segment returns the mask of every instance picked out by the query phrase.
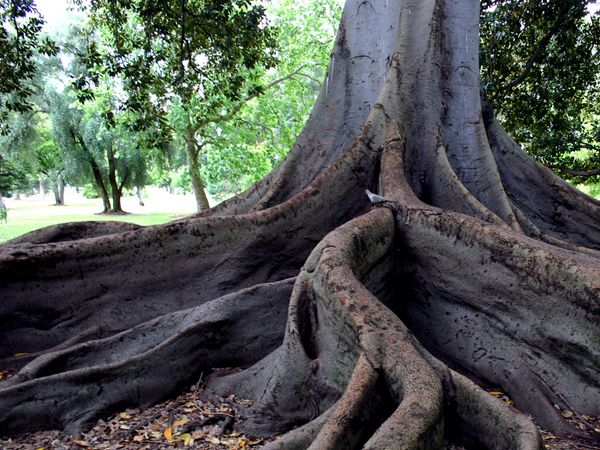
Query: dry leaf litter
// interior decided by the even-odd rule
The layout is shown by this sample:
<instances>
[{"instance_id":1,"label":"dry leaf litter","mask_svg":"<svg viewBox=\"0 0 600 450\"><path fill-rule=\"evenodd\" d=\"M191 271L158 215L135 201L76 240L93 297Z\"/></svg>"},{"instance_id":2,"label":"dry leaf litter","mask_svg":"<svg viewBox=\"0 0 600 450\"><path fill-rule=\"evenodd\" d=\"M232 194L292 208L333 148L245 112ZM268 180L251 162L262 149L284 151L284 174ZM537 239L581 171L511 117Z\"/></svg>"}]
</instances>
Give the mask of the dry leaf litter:
<instances>
[{"instance_id":1,"label":"dry leaf litter","mask_svg":"<svg viewBox=\"0 0 600 450\"><path fill-rule=\"evenodd\" d=\"M216 397L203 392L200 381L186 393L173 400L167 401L145 410L129 409L112 416L105 420L99 420L91 430L75 438L58 431L45 431L27 434L16 438L0 438L0 450L106 450L110 449L139 450L162 450L178 448L186 448L204 450L249 450L260 447L269 441L246 435L239 430L241 418L240 411L251 406L251 401L239 399L232 395L227 397ZM600 418L583 415L555 406L574 428L598 434L597 444L589 440L560 438L545 430L541 430L546 450L600 450ZM508 396L498 389L489 389L488 393L512 406L512 402ZM0 371L0 383L14 375L14 371ZM447 443L443 450L465 450L463 446Z\"/></svg>"}]
</instances>

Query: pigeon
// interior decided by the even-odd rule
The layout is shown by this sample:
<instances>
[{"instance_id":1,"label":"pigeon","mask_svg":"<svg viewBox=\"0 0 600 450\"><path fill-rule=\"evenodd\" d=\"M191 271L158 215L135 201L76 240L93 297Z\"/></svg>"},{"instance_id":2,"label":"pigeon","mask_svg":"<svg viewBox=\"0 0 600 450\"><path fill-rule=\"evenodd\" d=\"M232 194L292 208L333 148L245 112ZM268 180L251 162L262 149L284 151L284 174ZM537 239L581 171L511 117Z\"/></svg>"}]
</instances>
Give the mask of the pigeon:
<instances>
[{"instance_id":1,"label":"pigeon","mask_svg":"<svg viewBox=\"0 0 600 450\"><path fill-rule=\"evenodd\" d=\"M380 204L392 201L388 199L379 195L373 193L366 189L365 191L369 199L372 204Z\"/></svg>"}]
</instances>

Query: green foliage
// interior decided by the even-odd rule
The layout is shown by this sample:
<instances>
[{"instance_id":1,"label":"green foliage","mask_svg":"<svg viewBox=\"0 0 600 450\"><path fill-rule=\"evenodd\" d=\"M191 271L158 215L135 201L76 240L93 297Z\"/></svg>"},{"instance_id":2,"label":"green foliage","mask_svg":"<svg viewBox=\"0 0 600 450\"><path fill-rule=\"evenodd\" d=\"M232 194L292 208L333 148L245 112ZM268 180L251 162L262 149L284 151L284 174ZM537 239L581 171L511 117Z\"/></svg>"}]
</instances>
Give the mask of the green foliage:
<instances>
[{"instance_id":1,"label":"green foliage","mask_svg":"<svg viewBox=\"0 0 600 450\"><path fill-rule=\"evenodd\" d=\"M341 15L341 4L335 0L313 0L300 3L289 0L269 1L268 12L278 32L278 65L263 75L262 85L271 86L260 96L247 103L231 121L221 123L213 128L210 140L203 155L203 178L208 182L208 189L213 197L220 199L239 193L263 177L281 162L301 131L320 90L321 82L325 77L333 41Z\"/></svg>"},{"instance_id":2,"label":"green foliage","mask_svg":"<svg viewBox=\"0 0 600 450\"><path fill-rule=\"evenodd\" d=\"M12 192L28 185L29 179L26 172L7 159L5 159L0 156L0 195L10 197Z\"/></svg>"},{"instance_id":3,"label":"green foliage","mask_svg":"<svg viewBox=\"0 0 600 450\"><path fill-rule=\"evenodd\" d=\"M600 41L600 16L587 17L586 5L593 2L586 0L483 0L482 5L481 30L482 40L481 49L482 77L487 94L501 121L509 133L531 154L542 163L572 178L575 170L587 170L600 167L600 114L598 108L600 97L600 60L598 56Z\"/></svg>"},{"instance_id":4,"label":"green foliage","mask_svg":"<svg viewBox=\"0 0 600 450\"><path fill-rule=\"evenodd\" d=\"M88 183L83 186L82 190L82 194L84 198L89 199L95 199L99 198L99 195L96 187L90 183Z\"/></svg>"},{"instance_id":5,"label":"green foliage","mask_svg":"<svg viewBox=\"0 0 600 450\"><path fill-rule=\"evenodd\" d=\"M92 19L91 26L102 31L101 40L87 49L86 65L90 70L78 78L76 84L83 90L95 84L103 74L120 77L127 97L125 107L138 113L135 117L138 125L147 128L152 118L165 116L174 95L185 104L193 122L204 121L207 117L221 114L224 102L238 100L244 95L256 92L261 87L249 81L254 70L273 65L274 32L266 23L264 8L247 0L171 0L160 2L148 2L140 0L93 0L91 4Z\"/></svg>"},{"instance_id":6,"label":"green foliage","mask_svg":"<svg viewBox=\"0 0 600 450\"><path fill-rule=\"evenodd\" d=\"M52 157L59 160L51 163L55 165L60 164L60 155L56 154L57 147L54 142L49 122L46 115L41 113L28 113L24 114L11 114L11 131L0 138L0 156L4 158L16 172L15 176L19 183L12 183L11 190L25 193L32 191L32 186L39 180L49 180L53 183L61 170L53 171L48 166Z\"/></svg>"},{"instance_id":7,"label":"green foliage","mask_svg":"<svg viewBox=\"0 0 600 450\"><path fill-rule=\"evenodd\" d=\"M34 0L0 0L0 133L5 134L10 132L9 117L9 112L27 112L34 109L30 99L34 92L32 82L37 72L36 55L55 55L59 49L49 38L40 36L43 20L35 8Z\"/></svg>"}]
</instances>

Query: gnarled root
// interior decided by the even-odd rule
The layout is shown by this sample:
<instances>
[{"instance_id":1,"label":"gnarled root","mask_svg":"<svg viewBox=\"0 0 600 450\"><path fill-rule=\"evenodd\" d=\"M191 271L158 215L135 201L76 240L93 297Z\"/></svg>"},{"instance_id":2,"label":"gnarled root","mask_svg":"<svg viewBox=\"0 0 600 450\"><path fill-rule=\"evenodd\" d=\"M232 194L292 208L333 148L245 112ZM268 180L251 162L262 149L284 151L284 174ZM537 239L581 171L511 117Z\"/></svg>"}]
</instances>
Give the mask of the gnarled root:
<instances>
[{"instance_id":1,"label":"gnarled root","mask_svg":"<svg viewBox=\"0 0 600 450\"><path fill-rule=\"evenodd\" d=\"M492 449L521 449L534 450L540 448L540 437L531 421L517 411L491 396L462 376L450 370L424 350L398 318L373 296L359 280L373 278L368 276L373 270L391 270L378 264L391 251L394 224L392 212L385 208L376 208L366 215L352 221L333 232L313 251L295 285L284 343L275 354L243 372L213 380L210 386L218 391L232 390L254 399L260 411L245 424L250 431L273 429L269 419L292 426L307 422L303 427L284 434L268 446L269 449L305 448L310 436L315 435L309 449L361 448L433 449L442 447L445 436L453 435L456 440ZM494 438L498 434L504 435L503 439ZM489 431L482 435L477 430Z\"/></svg>"},{"instance_id":2,"label":"gnarled root","mask_svg":"<svg viewBox=\"0 0 600 450\"><path fill-rule=\"evenodd\" d=\"M127 406L147 406L163 400L187 387L202 373L208 373L212 368L251 364L278 346L283 336L287 305L293 279L279 282L255 286L210 302L198 307L162 316L110 337L80 344L65 350L47 354L38 358L23 368L15 378L5 382L0 390L0 431L2 435L57 427L74 433L93 424L98 418Z\"/></svg>"},{"instance_id":3,"label":"gnarled root","mask_svg":"<svg viewBox=\"0 0 600 450\"><path fill-rule=\"evenodd\" d=\"M564 434L578 434L577 430L568 426L552 405L570 406L585 414L594 415L600 413L600 355L597 344L600 311L598 266L595 258L548 245L503 228L493 227L466 216L458 214L420 211L411 215L411 227L401 226L401 236L407 252L404 266L410 285L414 287L404 313L411 328L429 350L461 370L493 386L500 386L510 394L518 408L533 415L542 426Z\"/></svg>"}]
</instances>

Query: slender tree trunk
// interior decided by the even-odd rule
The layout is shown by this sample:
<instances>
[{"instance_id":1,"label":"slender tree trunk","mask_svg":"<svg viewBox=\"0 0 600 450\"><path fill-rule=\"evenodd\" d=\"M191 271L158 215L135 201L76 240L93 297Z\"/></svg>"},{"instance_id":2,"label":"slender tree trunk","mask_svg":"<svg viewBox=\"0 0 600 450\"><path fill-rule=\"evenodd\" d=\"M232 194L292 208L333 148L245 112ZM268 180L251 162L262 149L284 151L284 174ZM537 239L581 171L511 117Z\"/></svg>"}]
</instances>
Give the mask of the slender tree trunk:
<instances>
[{"instance_id":1,"label":"slender tree trunk","mask_svg":"<svg viewBox=\"0 0 600 450\"><path fill-rule=\"evenodd\" d=\"M61 204L59 190L58 185L54 185L52 190L54 195L55 201L55 206L60 206Z\"/></svg>"},{"instance_id":2,"label":"slender tree trunk","mask_svg":"<svg viewBox=\"0 0 600 450\"><path fill-rule=\"evenodd\" d=\"M59 175L56 180L56 182L54 186L53 187L53 191L55 199L55 204L56 206L60 206L64 205L64 198L65 182L61 175Z\"/></svg>"},{"instance_id":3,"label":"slender tree trunk","mask_svg":"<svg viewBox=\"0 0 600 450\"><path fill-rule=\"evenodd\" d=\"M75 135L77 141L81 147L85 154L91 169L98 192L101 197L103 204L103 212L105 213L111 211L111 204L107 189L105 185L104 180L101 169L93 156L87 147L83 139L80 135Z\"/></svg>"},{"instance_id":4,"label":"slender tree trunk","mask_svg":"<svg viewBox=\"0 0 600 450\"><path fill-rule=\"evenodd\" d=\"M145 206L143 200L142 192L142 188L140 186L136 186L136 195L138 199L139 206Z\"/></svg>"},{"instance_id":5,"label":"slender tree trunk","mask_svg":"<svg viewBox=\"0 0 600 450\"><path fill-rule=\"evenodd\" d=\"M41 178L39 181L39 189L40 195L42 200L45 200L45 184L43 180Z\"/></svg>"},{"instance_id":6,"label":"slender tree trunk","mask_svg":"<svg viewBox=\"0 0 600 450\"><path fill-rule=\"evenodd\" d=\"M2 197L3 197L1 190L0 193L0 222L7 222L7 209Z\"/></svg>"},{"instance_id":7,"label":"slender tree trunk","mask_svg":"<svg viewBox=\"0 0 600 450\"><path fill-rule=\"evenodd\" d=\"M101 197L103 204L103 212L109 212L111 209L111 204L109 196L107 191L105 185L101 170L95 161L90 161L90 163L96 186Z\"/></svg>"},{"instance_id":8,"label":"slender tree trunk","mask_svg":"<svg viewBox=\"0 0 600 450\"><path fill-rule=\"evenodd\" d=\"M111 187L112 201L112 211L117 213L121 213L123 212L121 204L122 190L117 182L116 165L114 150L112 141L107 146L107 157L109 170L108 174L110 189Z\"/></svg>"},{"instance_id":9,"label":"slender tree trunk","mask_svg":"<svg viewBox=\"0 0 600 450\"><path fill-rule=\"evenodd\" d=\"M64 205L65 203L65 199L64 197L66 184L65 180L62 175L59 175L58 182L59 186L58 188L60 205Z\"/></svg>"},{"instance_id":10,"label":"slender tree trunk","mask_svg":"<svg viewBox=\"0 0 600 450\"><path fill-rule=\"evenodd\" d=\"M186 132L186 154L188 162L188 169L196 201L197 211L199 212L210 208L204 185L200 173L201 164L200 166L199 156L200 148L196 140L194 131L192 126L188 125Z\"/></svg>"},{"instance_id":11,"label":"slender tree trunk","mask_svg":"<svg viewBox=\"0 0 600 450\"><path fill-rule=\"evenodd\" d=\"M120 184L117 185L116 196L114 193L113 196L114 202L113 206L115 206L114 210L123 213L121 202L123 190L125 186L128 182L132 172L128 169L126 169ZM118 210L117 208L115 205L118 205Z\"/></svg>"}]
</instances>

